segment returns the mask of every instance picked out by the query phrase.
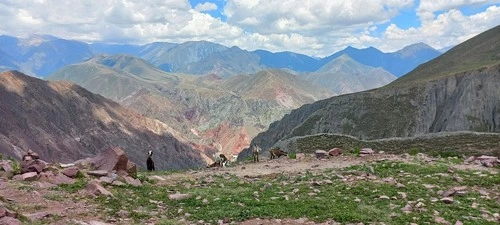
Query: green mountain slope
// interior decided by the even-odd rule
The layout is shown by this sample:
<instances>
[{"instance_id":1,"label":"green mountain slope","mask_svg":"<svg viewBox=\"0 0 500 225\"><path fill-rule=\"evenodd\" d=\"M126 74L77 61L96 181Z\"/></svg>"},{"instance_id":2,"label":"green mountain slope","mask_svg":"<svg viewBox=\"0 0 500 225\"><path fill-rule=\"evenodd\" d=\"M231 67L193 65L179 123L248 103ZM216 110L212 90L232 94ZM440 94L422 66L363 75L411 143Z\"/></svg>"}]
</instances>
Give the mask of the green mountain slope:
<instances>
[{"instance_id":1,"label":"green mountain slope","mask_svg":"<svg viewBox=\"0 0 500 225\"><path fill-rule=\"evenodd\" d=\"M500 63L500 25L499 25L472 38L451 49L437 58L421 65L409 73L387 86L409 85L422 82L426 82L448 76L451 76L457 73L483 68L486 68Z\"/></svg>"},{"instance_id":2,"label":"green mountain slope","mask_svg":"<svg viewBox=\"0 0 500 225\"><path fill-rule=\"evenodd\" d=\"M496 60L500 52L499 27L495 27L457 46L441 56L428 63L421 66L414 71L390 84L378 89L334 97L303 106L284 116L282 120L272 123L267 131L259 134L250 143L260 145L264 148L268 148L278 143L293 138L324 133L345 134L364 139L375 139L397 137L412 137L432 133L466 131L489 132L500 133L500 74L500 60ZM242 159L250 154L248 149L240 154L238 158ZM463 146L466 152L467 147Z\"/></svg>"}]
</instances>

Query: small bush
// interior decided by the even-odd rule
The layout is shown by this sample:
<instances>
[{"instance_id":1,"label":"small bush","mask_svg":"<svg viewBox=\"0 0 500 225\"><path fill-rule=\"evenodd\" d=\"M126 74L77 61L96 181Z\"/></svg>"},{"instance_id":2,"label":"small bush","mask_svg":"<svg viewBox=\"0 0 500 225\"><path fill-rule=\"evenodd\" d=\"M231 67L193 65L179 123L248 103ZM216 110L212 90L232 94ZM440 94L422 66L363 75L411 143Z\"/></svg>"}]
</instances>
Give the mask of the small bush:
<instances>
[{"instance_id":1,"label":"small bush","mask_svg":"<svg viewBox=\"0 0 500 225\"><path fill-rule=\"evenodd\" d=\"M361 148L359 147L354 147L351 151L352 154L356 156L359 156L360 154Z\"/></svg>"},{"instance_id":2,"label":"small bush","mask_svg":"<svg viewBox=\"0 0 500 225\"><path fill-rule=\"evenodd\" d=\"M289 152L288 157L291 159L296 159L296 153L294 152L290 153Z\"/></svg>"},{"instance_id":3,"label":"small bush","mask_svg":"<svg viewBox=\"0 0 500 225\"><path fill-rule=\"evenodd\" d=\"M78 171L75 177L75 178L80 179L86 178L85 177L85 176L82 171Z\"/></svg>"},{"instance_id":4,"label":"small bush","mask_svg":"<svg viewBox=\"0 0 500 225\"><path fill-rule=\"evenodd\" d=\"M142 183L146 182L152 184L156 184L157 182L157 180L153 179L151 179L148 177L143 173L137 175L137 180L138 178L141 182Z\"/></svg>"},{"instance_id":5,"label":"small bush","mask_svg":"<svg viewBox=\"0 0 500 225\"><path fill-rule=\"evenodd\" d=\"M9 160L12 162L13 173L16 174L20 174L21 172L21 167L20 163L16 160L12 159Z\"/></svg>"},{"instance_id":6,"label":"small bush","mask_svg":"<svg viewBox=\"0 0 500 225\"><path fill-rule=\"evenodd\" d=\"M420 151L420 149L413 147L414 148L410 148L408 151L408 154L413 156L418 154Z\"/></svg>"}]
</instances>

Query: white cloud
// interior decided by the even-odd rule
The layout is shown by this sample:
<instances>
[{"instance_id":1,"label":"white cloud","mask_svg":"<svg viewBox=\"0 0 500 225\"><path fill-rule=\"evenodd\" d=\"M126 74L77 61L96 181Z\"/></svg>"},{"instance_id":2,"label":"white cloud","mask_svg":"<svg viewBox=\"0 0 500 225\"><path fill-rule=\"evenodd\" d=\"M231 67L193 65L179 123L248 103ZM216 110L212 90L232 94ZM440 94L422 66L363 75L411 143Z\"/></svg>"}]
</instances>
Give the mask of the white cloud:
<instances>
[{"instance_id":1,"label":"white cloud","mask_svg":"<svg viewBox=\"0 0 500 225\"><path fill-rule=\"evenodd\" d=\"M448 0L444 1L428 0L420 0L420 3L418 8L417 11L429 11L433 12L440 11L446 11L452 9L456 9L464 6L477 5L493 4L498 3L498 0Z\"/></svg>"},{"instance_id":2,"label":"white cloud","mask_svg":"<svg viewBox=\"0 0 500 225\"><path fill-rule=\"evenodd\" d=\"M376 24L385 22L398 13L399 9L413 5L413 0L349 0L337 1L311 0L307 1L287 0L228 0L224 10L228 23L234 25L263 34L284 34L296 32L308 35L316 35L339 27Z\"/></svg>"},{"instance_id":3,"label":"white cloud","mask_svg":"<svg viewBox=\"0 0 500 225\"><path fill-rule=\"evenodd\" d=\"M439 15L432 20L424 21L420 27L411 27L407 29L401 29L396 24L392 24L387 28L381 41L379 47L386 50L396 50L402 46L418 42L424 42L438 49L458 44L484 31L500 24L500 6L489 6L486 11L469 16L465 15L458 10L452 9Z\"/></svg>"},{"instance_id":4,"label":"white cloud","mask_svg":"<svg viewBox=\"0 0 500 225\"><path fill-rule=\"evenodd\" d=\"M491 5L486 11L471 15L464 15L457 9L467 5L482 6L496 2L487 0L460 0L438 1L421 0L419 4L413 0L337 0L333 1L317 0L227 0L224 9L220 9L212 2L221 0L208 0L192 8L188 0L144 0L140 1L124 0L75 0L71 1L49 0L27 0L23 1L5 0L0 2L0 33L16 36L26 36L34 33L49 34L63 38L90 41L145 43L156 41L181 42L193 40L206 40L229 46L236 45L246 50L263 49L274 51L291 51L318 56L326 56L349 45L357 47L366 47L373 46L385 51L392 51L416 42L425 42L437 48L453 45L500 23L500 5ZM421 25L414 27L401 26L392 20L403 10L417 13L421 20ZM222 10L227 21L212 17L204 11ZM386 30L380 30L380 25L391 23Z\"/></svg>"},{"instance_id":5,"label":"white cloud","mask_svg":"<svg viewBox=\"0 0 500 225\"><path fill-rule=\"evenodd\" d=\"M200 12L204 12L216 10L218 9L217 5L213 3L207 2L203 2L205 3L201 3L195 6L195 10L199 11Z\"/></svg>"},{"instance_id":6,"label":"white cloud","mask_svg":"<svg viewBox=\"0 0 500 225\"><path fill-rule=\"evenodd\" d=\"M419 5L417 9L417 13L422 21L428 21L434 19L434 13L438 11L447 11L453 9L458 9L465 6L478 5L492 4L499 3L498 0L448 0L444 1L428 0L421 0Z\"/></svg>"}]
</instances>

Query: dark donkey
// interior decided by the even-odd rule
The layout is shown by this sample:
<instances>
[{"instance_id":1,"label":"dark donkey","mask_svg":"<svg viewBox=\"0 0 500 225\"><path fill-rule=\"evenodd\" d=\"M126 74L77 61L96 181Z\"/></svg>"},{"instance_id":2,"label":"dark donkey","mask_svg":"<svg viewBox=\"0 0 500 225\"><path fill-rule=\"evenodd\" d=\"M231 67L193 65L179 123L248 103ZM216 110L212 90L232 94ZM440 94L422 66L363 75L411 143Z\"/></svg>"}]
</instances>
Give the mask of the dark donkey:
<instances>
[{"instance_id":1,"label":"dark donkey","mask_svg":"<svg viewBox=\"0 0 500 225\"><path fill-rule=\"evenodd\" d=\"M270 159L278 158L282 156L288 156L288 153L282 150L278 147L277 147L270 149Z\"/></svg>"}]
</instances>

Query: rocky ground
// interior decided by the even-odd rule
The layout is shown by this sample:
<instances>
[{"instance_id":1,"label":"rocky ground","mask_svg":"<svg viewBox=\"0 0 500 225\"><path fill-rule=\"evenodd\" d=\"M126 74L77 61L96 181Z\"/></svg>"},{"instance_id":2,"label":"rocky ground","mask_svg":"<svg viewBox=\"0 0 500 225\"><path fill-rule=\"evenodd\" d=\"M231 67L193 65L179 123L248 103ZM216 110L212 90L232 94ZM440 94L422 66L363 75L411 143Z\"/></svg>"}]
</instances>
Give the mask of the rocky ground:
<instances>
[{"instance_id":1,"label":"rocky ground","mask_svg":"<svg viewBox=\"0 0 500 225\"><path fill-rule=\"evenodd\" d=\"M406 215L431 210L434 212L422 216L422 221L428 219L439 224L462 224L461 220L478 224L500 222L498 211L500 207L500 186L498 159L485 156L462 159L454 158L447 159L435 158L420 154L411 156L407 154L399 155L369 153L358 155L344 155L330 156L323 151L312 155L297 154L296 160L284 157L275 160L263 159L258 163L235 163L225 168L215 168L177 172L141 172L136 176L135 168L120 149L110 149L102 155L70 164L47 164L39 159L34 152L26 154L25 161L17 164L6 160L0 161L0 219L0 224L227 224L350 224L388 224L383 217L362 223L366 218L347 213L316 216L291 212L308 206L320 207L326 193L336 191L330 198L349 198L349 204L366 202L365 209L388 208L386 213L409 223ZM457 217L448 215L448 206L458 207L466 201L469 207L480 210L478 215ZM372 185L376 189L382 188L398 190L365 195L353 190ZM297 209L290 205L282 211L274 203L283 201L282 206L293 200L297 201ZM434 170L443 172L416 173L412 170L425 170L422 164L427 164ZM450 180L448 185L440 180L430 183L434 174ZM273 216L255 210L260 209L271 211ZM412 199L406 196L418 195L426 198ZM414 224L420 224L418 218L413 216ZM310 199L315 199L321 204L317 206ZM418 182L419 189L412 188ZM236 208L249 208L242 211ZM344 218L343 214L350 215Z\"/></svg>"}]
</instances>

